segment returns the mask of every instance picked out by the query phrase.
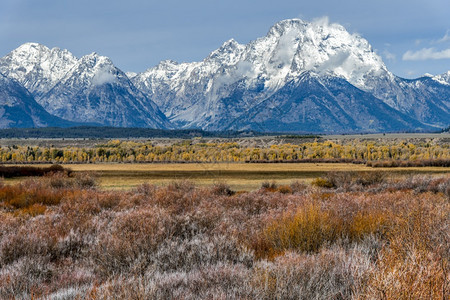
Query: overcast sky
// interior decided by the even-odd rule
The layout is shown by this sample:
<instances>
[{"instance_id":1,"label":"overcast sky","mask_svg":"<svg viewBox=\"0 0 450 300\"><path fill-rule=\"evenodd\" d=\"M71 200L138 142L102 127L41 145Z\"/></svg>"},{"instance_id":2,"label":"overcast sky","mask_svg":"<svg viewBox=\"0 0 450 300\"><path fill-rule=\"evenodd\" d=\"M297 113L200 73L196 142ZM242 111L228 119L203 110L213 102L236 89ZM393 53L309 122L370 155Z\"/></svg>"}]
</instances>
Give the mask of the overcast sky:
<instances>
[{"instance_id":1,"label":"overcast sky","mask_svg":"<svg viewBox=\"0 0 450 300\"><path fill-rule=\"evenodd\" d=\"M358 33L368 40L382 57L391 71L400 76L407 78L418 77L425 73L440 74L450 70L450 0L314 0L260 0L256 1L236 0L219 1L209 0L167 0L161 1L134 0L0 0L0 57L26 42L38 42L50 47L66 48L78 57L93 52L109 56L121 70L140 72L165 59L187 62L201 60L231 37L243 44L265 35L273 24L283 19L300 18L307 21L326 16L333 22L343 24L351 33Z\"/></svg>"}]
</instances>

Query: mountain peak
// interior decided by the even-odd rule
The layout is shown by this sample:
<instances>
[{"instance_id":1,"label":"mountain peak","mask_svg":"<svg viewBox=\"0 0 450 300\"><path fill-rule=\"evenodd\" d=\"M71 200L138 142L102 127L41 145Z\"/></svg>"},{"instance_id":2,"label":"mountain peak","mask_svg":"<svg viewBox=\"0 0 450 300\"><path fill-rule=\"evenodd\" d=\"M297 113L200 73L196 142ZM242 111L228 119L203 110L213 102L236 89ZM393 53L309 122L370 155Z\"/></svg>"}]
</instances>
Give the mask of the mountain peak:
<instances>
[{"instance_id":1,"label":"mountain peak","mask_svg":"<svg viewBox=\"0 0 450 300\"><path fill-rule=\"evenodd\" d=\"M229 39L228 41L224 42L220 48L226 48L231 47L235 48L240 46L240 44L233 38Z\"/></svg>"},{"instance_id":2,"label":"mountain peak","mask_svg":"<svg viewBox=\"0 0 450 300\"><path fill-rule=\"evenodd\" d=\"M247 56L256 69L267 70L268 74L267 78L276 78L268 84L276 88L284 78L297 78L302 72L312 71L322 75L330 75L342 77L360 88L364 88L366 83L366 77L376 74L387 74L388 72L380 56L375 53L368 41L356 34L349 33L343 26L329 22L327 18L322 18L309 23L299 19L291 19L280 21L271 27L267 35L250 43L248 47L251 52Z\"/></svg>"},{"instance_id":3,"label":"mountain peak","mask_svg":"<svg viewBox=\"0 0 450 300\"><path fill-rule=\"evenodd\" d=\"M240 44L236 41L234 39L230 39L222 44L219 48L213 51L204 61L212 61L224 63L226 65L236 63L246 46Z\"/></svg>"},{"instance_id":4,"label":"mountain peak","mask_svg":"<svg viewBox=\"0 0 450 300\"><path fill-rule=\"evenodd\" d=\"M91 66L92 67L98 64L107 65L113 65L113 63L110 58L106 57L107 56L102 56L95 52L91 52L93 53L84 56L80 59L80 63L83 64L87 64Z\"/></svg>"},{"instance_id":5,"label":"mountain peak","mask_svg":"<svg viewBox=\"0 0 450 300\"><path fill-rule=\"evenodd\" d=\"M164 60L159 63L159 65L164 66L173 66L178 65L180 64L176 61L169 59L165 60Z\"/></svg>"},{"instance_id":6,"label":"mountain peak","mask_svg":"<svg viewBox=\"0 0 450 300\"><path fill-rule=\"evenodd\" d=\"M450 85L450 71L446 71L448 72L432 77L435 81L436 81L442 84L449 85Z\"/></svg>"},{"instance_id":7,"label":"mountain peak","mask_svg":"<svg viewBox=\"0 0 450 300\"><path fill-rule=\"evenodd\" d=\"M73 54L68 51L57 48L50 49L46 46L35 42L30 42L22 45L12 51L4 57L0 59L0 71L9 77L18 81L28 89L37 99L52 87L77 63L77 59Z\"/></svg>"},{"instance_id":8,"label":"mountain peak","mask_svg":"<svg viewBox=\"0 0 450 300\"><path fill-rule=\"evenodd\" d=\"M21 45L14 50L12 50L18 52L22 52L39 51L50 51L50 49L46 46L36 42L28 42Z\"/></svg>"},{"instance_id":9,"label":"mountain peak","mask_svg":"<svg viewBox=\"0 0 450 300\"><path fill-rule=\"evenodd\" d=\"M272 35L276 35L279 36L283 34L288 30L305 28L306 27L308 23L307 23L300 19L285 19L287 20L283 20L276 23L269 29L268 36Z\"/></svg>"}]
</instances>

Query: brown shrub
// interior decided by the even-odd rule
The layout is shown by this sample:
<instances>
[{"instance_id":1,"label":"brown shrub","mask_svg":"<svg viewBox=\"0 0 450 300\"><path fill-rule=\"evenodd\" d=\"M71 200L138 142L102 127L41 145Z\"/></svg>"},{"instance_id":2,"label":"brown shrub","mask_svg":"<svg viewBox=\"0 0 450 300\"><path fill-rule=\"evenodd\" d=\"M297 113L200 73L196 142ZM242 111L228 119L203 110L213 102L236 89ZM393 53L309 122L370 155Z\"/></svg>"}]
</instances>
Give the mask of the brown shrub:
<instances>
[{"instance_id":1,"label":"brown shrub","mask_svg":"<svg viewBox=\"0 0 450 300\"><path fill-rule=\"evenodd\" d=\"M275 181L269 182L270 181L266 181L262 183L261 186L262 189L269 192L273 192L277 191L278 186L276 182Z\"/></svg>"},{"instance_id":2,"label":"brown shrub","mask_svg":"<svg viewBox=\"0 0 450 300\"><path fill-rule=\"evenodd\" d=\"M311 183L312 185L323 188L331 188L335 187L334 183L328 180L329 179L321 178L315 178Z\"/></svg>"},{"instance_id":3,"label":"brown shrub","mask_svg":"<svg viewBox=\"0 0 450 300\"><path fill-rule=\"evenodd\" d=\"M378 185L386 181L386 173L378 171L370 171L368 172L327 172L323 177L315 179L312 183L314 185L325 188L342 188L346 190L354 189L359 186L365 187Z\"/></svg>"},{"instance_id":4,"label":"brown shrub","mask_svg":"<svg viewBox=\"0 0 450 300\"><path fill-rule=\"evenodd\" d=\"M339 178L340 188L327 190L291 185L292 192L269 192L265 189L225 196L222 188L199 188L185 182L178 182L165 187L143 185L131 191L105 191L66 185L65 181L74 182L74 177L64 177L62 187L50 187L47 177L29 181L25 184L0 187L0 298L118 298L135 298L182 297L186 299L219 297L268 299L281 298L403 298L446 298L448 293L448 256L450 245L448 231L450 206L446 193L449 177L416 176L399 180L370 178L371 174L365 180L370 188L365 188L356 176Z\"/></svg>"},{"instance_id":5,"label":"brown shrub","mask_svg":"<svg viewBox=\"0 0 450 300\"><path fill-rule=\"evenodd\" d=\"M35 181L31 180L21 184L14 186L4 186L0 188L0 202L2 202L7 206L11 207L15 209L20 209L27 208L36 204L45 205L56 205L60 203L63 196L63 192L50 189L44 188L40 185L35 183Z\"/></svg>"},{"instance_id":6,"label":"brown shrub","mask_svg":"<svg viewBox=\"0 0 450 300\"><path fill-rule=\"evenodd\" d=\"M293 181L290 185L290 187L292 191L292 193L300 193L304 192L308 190L308 185L305 184L305 183L298 181Z\"/></svg>"},{"instance_id":7,"label":"brown shrub","mask_svg":"<svg viewBox=\"0 0 450 300\"><path fill-rule=\"evenodd\" d=\"M33 217L44 214L47 209L46 206L36 203L32 205L21 209L15 212L17 214L27 214Z\"/></svg>"},{"instance_id":8,"label":"brown shrub","mask_svg":"<svg viewBox=\"0 0 450 300\"><path fill-rule=\"evenodd\" d=\"M282 185L277 188L277 191L283 194L292 194L293 192L293 191L291 187L286 185Z\"/></svg>"},{"instance_id":9,"label":"brown shrub","mask_svg":"<svg viewBox=\"0 0 450 300\"><path fill-rule=\"evenodd\" d=\"M417 160L413 161L409 160L399 160L377 161L369 161L365 164L370 167L377 168L381 167L385 168L408 167L450 167L450 159L434 159L432 160Z\"/></svg>"},{"instance_id":10,"label":"brown shrub","mask_svg":"<svg viewBox=\"0 0 450 300\"><path fill-rule=\"evenodd\" d=\"M394 225L388 238L390 247L384 247L380 254L377 264L377 269L372 272L364 297L395 299L403 298L420 299L445 299L449 297L448 282L448 253L450 253L450 247L448 231L449 221L448 216L449 206L448 202L438 197L424 194L420 197L413 198L407 210L399 212L394 219Z\"/></svg>"},{"instance_id":11,"label":"brown shrub","mask_svg":"<svg viewBox=\"0 0 450 300\"><path fill-rule=\"evenodd\" d=\"M235 192L231 190L230 186L225 183L215 183L212 188L212 192L214 195L221 196L231 196L235 194Z\"/></svg>"},{"instance_id":12,"label":"brown shrub","mask_svg":"<svg viewBox=\"0 0 450 300\"><path fill-rule=\"evenodd\" d=\"M305 207L299 208L297 212L293 215L289 214L281 217L281 219L276 219L272 224L268 225L264 232L265 237L276 251L292 249L308 252L318 251L323 244L333 241L337 238L336 225L329 214L316 205L311 204Z\"/></svg>"}]
</instances>

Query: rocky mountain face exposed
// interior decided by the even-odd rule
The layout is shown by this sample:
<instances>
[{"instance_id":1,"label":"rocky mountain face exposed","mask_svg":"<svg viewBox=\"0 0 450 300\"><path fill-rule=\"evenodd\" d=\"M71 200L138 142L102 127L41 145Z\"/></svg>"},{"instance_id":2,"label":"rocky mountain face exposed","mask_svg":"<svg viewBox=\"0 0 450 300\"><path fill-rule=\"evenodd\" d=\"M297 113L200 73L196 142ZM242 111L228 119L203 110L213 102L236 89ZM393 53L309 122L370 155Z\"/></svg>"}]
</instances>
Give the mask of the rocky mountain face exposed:
<instances>
[{"instance_id":1,"label":"rocky mountain face exposed","mask_svg":"<svg viewBox=\"0 0 450 300\"><path fill-rule=\"evenodd\" d=\"M351 34L338 24L329 24L325 21L308 23L298 19L280 21L272 27L266 35L245 45L240 44L233 39L226 42L201 62L179 63L170 60L164 61L142 73L123 72L113 65L110 59L94 53L77 59L68 50L52 49L33 43L24 44L0 60L0 72L22 84L48 112L64 119L80 122L95 122L111 126L170 128L200 128L208 130L235 130L250 129L261 131L329 132L425 131L449 126L450 120L450 72L440 75L408 80L396 76L389 71L381 59L372 49L367 40L356 34Z\"/></svg>"},{"instance_id":2,"label":"rocky mountain face exposed","mask_svg":"<svg viewBox=\"0 0 450 300\"><path fill-rule=\"evenodd\" d=\"M65 127L77 125L77 124L66 121L52 115L47 112L36 102L31 94L18 82L1 74L0 75L0 128L8 128L19 127L23 128L52 126Z\"/></svg>"},{"instance_id":3,"label":"rocky mountain face exposed","mask_svg":"<svg viewBox=\"0 0 450 300\"><path fill-rule=\"evenodd\" d=\"M110 126L123 127L138 127L171 128L171 124L157 106L137 89L123 72L114 66L109 58L94 53L82 57L72 69L64 75L56 85L40 98L40 102L50 113L68 120L82 122L95 122Z\"/></svg>"}]
</instances>

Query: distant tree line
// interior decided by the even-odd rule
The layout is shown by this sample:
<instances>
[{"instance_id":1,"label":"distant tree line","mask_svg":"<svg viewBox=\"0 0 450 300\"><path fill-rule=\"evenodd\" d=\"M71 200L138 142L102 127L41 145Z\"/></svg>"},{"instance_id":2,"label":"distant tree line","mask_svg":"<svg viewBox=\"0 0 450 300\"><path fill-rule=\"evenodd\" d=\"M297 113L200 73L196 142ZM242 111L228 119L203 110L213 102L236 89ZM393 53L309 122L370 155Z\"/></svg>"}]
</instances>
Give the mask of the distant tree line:
<instances>
[{"instance_id":1,"label":"distant tree line","mask_svg":"<svg viewBox=\"0 0 450 300\"><path fill-rule=\"evenodd\" d=\"M240 137L259 136L264 134L252 131L205 131L198 129L191 129L169 130L146 128L129 128L84 126L79 127L61 128L56 127L38 128L20 128L0 129L0 138L104 138L102 139L117 138L121 139L126 138L181 138L188 139L196 137L218 137L225 138Z\"/></svg>"},{"instance_id":2,"label":"distant tree line","mask_svg":"<svg viewBox=\"0 0 450 300\"><path fill-rule=\"evenodd\" d=\"M91 147L69 147L16 146L0 147L0 161L4 163L40 163L72 163L125 162L129 163L140 162L284 162L305 160L314 161L320 160L327 161L355 161L359 162L400 160L411 161L444 159L450 159L450 146L445 143L441 144L432 142L380 142L351 140L336 142L328 141L320 142L316 141L293 144L268 145L259 147L245 146L235 142L208 143L198 139L193 139L166 145L159 145L149 141L142 142L114 140Z\"/></svg>"}]
</instances>

